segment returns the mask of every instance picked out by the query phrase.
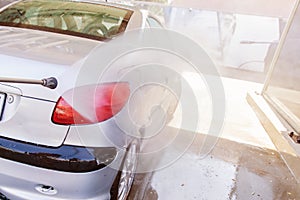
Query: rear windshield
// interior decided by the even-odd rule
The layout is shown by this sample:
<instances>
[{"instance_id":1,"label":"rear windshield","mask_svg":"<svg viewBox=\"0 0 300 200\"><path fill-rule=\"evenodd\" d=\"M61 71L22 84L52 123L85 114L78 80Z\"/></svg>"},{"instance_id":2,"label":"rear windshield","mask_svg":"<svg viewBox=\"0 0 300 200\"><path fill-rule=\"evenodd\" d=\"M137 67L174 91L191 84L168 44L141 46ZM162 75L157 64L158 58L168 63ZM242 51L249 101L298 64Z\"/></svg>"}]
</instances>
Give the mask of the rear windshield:
<instances>
[{"instance_id":1,"label":"rear windshield","mask_svg":"<svg viewBox=\"0 0 300 200\"><path fill-rule=\"evenodd\" d=\"M0 25L26 28L42 30L77 36L99 40L104 40L112 37L115 35L125 31L128 22L132 14L132 11L125 9L106 5L62 0L25 0L12 5L8 7L0 13Z\"/></svg>"}]
</instances>

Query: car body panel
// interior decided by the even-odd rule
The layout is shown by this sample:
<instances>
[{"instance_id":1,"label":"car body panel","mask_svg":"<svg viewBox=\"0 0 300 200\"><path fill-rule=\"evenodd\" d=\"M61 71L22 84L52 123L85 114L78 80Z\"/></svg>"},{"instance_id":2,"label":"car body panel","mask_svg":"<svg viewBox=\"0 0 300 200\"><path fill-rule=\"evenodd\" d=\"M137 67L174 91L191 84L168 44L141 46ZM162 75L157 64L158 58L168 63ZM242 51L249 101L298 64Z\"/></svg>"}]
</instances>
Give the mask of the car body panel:
<instances>
[{"instance_id":1,"label":"car body panel","mask_svg":"<svg viewBox=\"0 0 300 200\"><path fill-rule=\"evenodd\" d=\"M89 147L107 147L114 146L120 149L125 149L128 142L127 140L129 136L124 133L120 128L121 127L116 126L115 119L112 118L101 123L87 125L81 126L71 126L69 130L66 138L63 144L69 145L73 145Z\"/></svg>"},{"instance_id":2,"label":"car body panel","mask_svg":"<svg viewBox=\"0 0 300 200\"><path fill-rule=\"evenodd\" d=\"M89 200L110 199L110 189L114 178L118 171L109 167L96 171L85 173L72 173L62 172L40 168L0 158L0 170L6 174L1 174L0 188L0 192L4 194L9 198L14 200L33 199L38 199L51 200L55 199L60 200L74 199L83 200ZM36 188L41 185L51 186L58 191L56 194L49 195L39 192ZM115 160L120 161L120 157ZM17 169L23 169L21 170L15 170Z\"/></svg>"},{"instance_id":3,"label":"car body panel","mask_svg":"<svg viewBox=\"0 0 300 200\"><path fill-rule=\"evenodd\" d=\"M21 28L4 26L0 26L0 50L1 54L4 54L17 57L34 60L47 63L70 66L85 56L96 46L102 43L101 41L97 41L78 37L44 31ZM61 58L62 53L65 57Z\"/></svg>"},{"instance_id":4,"label":"car body panel","mask_svg":"<svg viewBox=\"0 0 300 200\"><path fill-rule=\"evenodd\" d=\"M6 116L10 115L12 111L4 109L4 116L3 121L0 122L0 135L3 137L12 138L16 140L19 140L42 145L51 146L60 146L63 142L66 136L69 127L56 125L51 122L51 117L55 104L52 102L39 100L25 97L21 97L17 106L17 112L13 116L7 119Z\"/></svg>"}]
</instances>

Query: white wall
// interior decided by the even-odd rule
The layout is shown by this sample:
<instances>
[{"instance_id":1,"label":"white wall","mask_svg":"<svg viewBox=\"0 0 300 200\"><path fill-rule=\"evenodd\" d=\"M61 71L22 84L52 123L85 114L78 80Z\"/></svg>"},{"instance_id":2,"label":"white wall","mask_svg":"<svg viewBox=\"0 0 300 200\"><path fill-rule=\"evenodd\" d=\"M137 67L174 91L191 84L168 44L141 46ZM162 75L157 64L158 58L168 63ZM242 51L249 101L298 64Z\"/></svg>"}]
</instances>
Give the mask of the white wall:
<instances>
[{"instance_id":1,"label":"white wall","mask_svg":"<svg viewBox=\"0 0 300 200\"><path fill-rule=\"evenodd\" d=\"M296 0L247 0L249 1L241 0L173 0L171 5L180 7L184 7L204 9L222 11L235 13L246 14L258 15L278 17L288 17L291 10Z\"/></svg>"}]
</instances>

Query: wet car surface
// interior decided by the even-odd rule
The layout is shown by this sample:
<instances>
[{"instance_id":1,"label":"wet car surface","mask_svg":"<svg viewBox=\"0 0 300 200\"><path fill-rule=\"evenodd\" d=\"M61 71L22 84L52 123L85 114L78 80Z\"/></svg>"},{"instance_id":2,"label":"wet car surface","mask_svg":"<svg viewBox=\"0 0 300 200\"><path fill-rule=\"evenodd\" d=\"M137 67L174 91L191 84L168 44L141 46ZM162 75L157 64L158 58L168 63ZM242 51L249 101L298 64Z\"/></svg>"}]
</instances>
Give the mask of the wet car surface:
<instances>
[{"instance_id":1,"label":"wet car surface","mask_svg":"<svg viewBox=\"0 0 300 200\"><path fill-rule=\"evenodd\" d=\"M118 64L108 49L111 44L116 43L120 47L119 34L132 30L145 27L148 15L131 6L101 2L29 0L21 0L1 9L0 17L1 53L1 60L2 66L0 82L0 130L1 134L0 143L0 194L12 199L109 199L111 186L119 170L122 171L118 187L120 199L126 198L131 185L136 163L134 152L138 152L133 134L140 130L130 127L130 119L138 119L141 127L149 121L152 110L148 109L151 105L151 99L157 98L155 105L159 105L167 111L167 115L171 116L177 104L173 94L156 84L138 87L138 83L142 77L132 77L124 75L130 67L134 66L133 62L140 62L144 60L140 53L126 54L122 58L122 64ZM168 78L162 76L169 75L164 73L161 77L166 83L173 83L173 76ZM124 105L129 105L135 116L129 117ZM158 59L159 55L152 51L153 58ZM37 83L50 89L35 87ZM85 186L78 189L78 182ZM48 87L48 81L56 84ZM146 112L150 115L144 117L140 116ZM126 128L120 126L120 123L126 124ZM120 110L125 111L122 118ZM114 52L123 48L114 48ZM50 74L51 78L42 78ZM133 59L135 54L140 59ZM175 84L180 82L176 77Z\"/></svg>"}]
</instances>

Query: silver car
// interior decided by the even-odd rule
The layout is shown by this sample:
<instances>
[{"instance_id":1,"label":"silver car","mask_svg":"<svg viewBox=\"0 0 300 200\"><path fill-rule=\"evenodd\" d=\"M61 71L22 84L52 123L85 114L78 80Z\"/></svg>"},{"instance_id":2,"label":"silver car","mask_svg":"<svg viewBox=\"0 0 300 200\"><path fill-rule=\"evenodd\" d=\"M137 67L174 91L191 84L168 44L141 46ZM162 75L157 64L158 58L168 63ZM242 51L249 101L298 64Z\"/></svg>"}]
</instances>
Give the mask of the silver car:
<instances>
[{"instance_id":1,"label":"silver car","mask_svg":"<svg viewBox=\"0 0 300 200\"><path fill-rule=\"evenodd\" d=\"M0 199L111 199L110 193L113 182L118 179L118 197L122 199L126 198L131 187L136 167L140 140L136 136L142 132L147 125L153 113L152 105L159 105L165 109L168 117L172 115L177 105L177 100L170 92L158 85L138 87L140 96L133 92L139 83L132 73L130 77L123 74L141 58L139 51L126 58L122 59L97 81L97 77L86 66L91 62L99 65L99 69L106 66L100 65L105 56L91 59L89 55L110 43L122 33L137 29L160 25L157 19L132 7L108 3L58 0L25 0L15 2L4 7L0 12L0 154ZM156 74L168 82L173 81L171 75ZM131 121L137 121L139 129L131 128ZM147 74L138 74L138 80L146 78ZM132 114L128 116L128 108Z\"/></svg>"}]
</instances>

